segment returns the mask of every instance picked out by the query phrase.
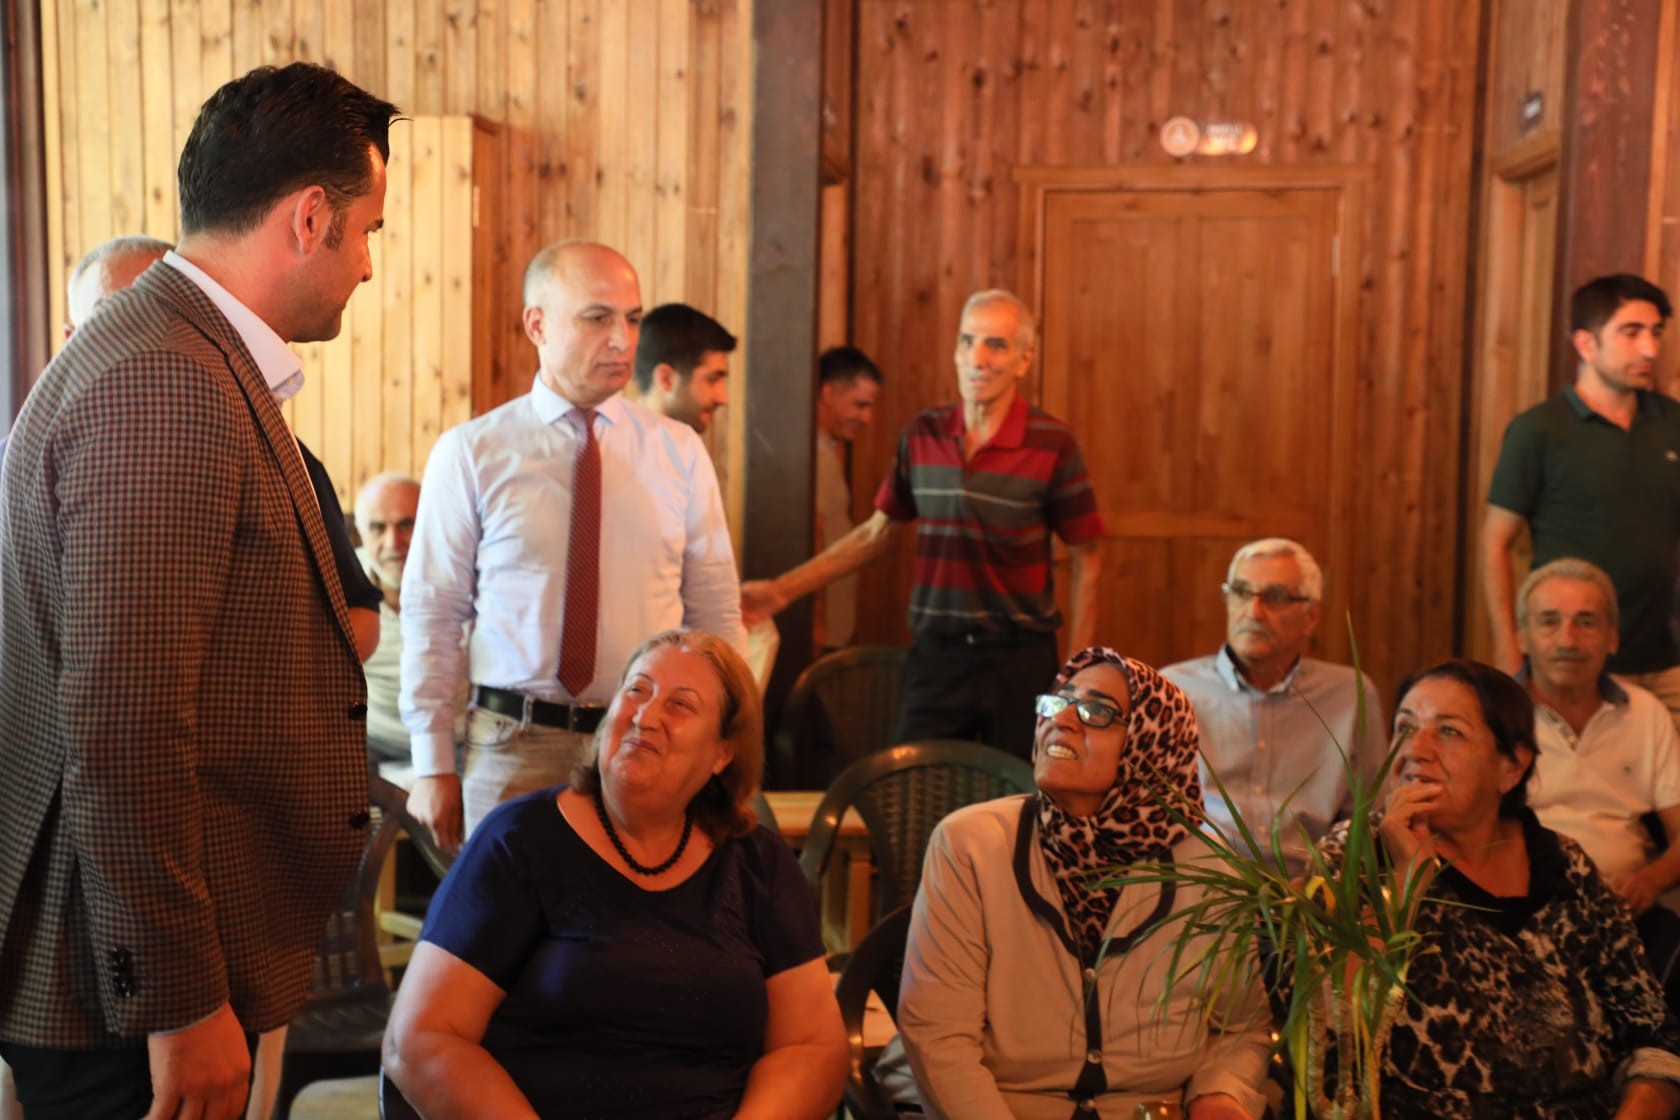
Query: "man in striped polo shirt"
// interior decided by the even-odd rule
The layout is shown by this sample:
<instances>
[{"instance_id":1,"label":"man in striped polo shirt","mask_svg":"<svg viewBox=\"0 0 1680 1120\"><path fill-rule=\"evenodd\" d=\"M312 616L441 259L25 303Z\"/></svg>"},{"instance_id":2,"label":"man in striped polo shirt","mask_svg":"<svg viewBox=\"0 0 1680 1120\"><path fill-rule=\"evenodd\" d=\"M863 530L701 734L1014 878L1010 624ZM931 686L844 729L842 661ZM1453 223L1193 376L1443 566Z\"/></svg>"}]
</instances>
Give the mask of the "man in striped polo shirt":
<instances>
[{"instance_id":1,"label":"man in striped polo shirt","mask_svg":"<svg viewBox=\"0 0 1680 1120\"><path fill-rule=\"evenodd\" d=\"M1055 637L1061 621L1055 602L1050 569L1052 530L1067 543L1073 566L1071 648L1094 644L1101 522L1078 445L1069 427L1028 404L1018 391L1035 353L1035 322L1029 307L1009 291L978 291L965 303L955 353L960 400L918 414L901 434L896 460L876 496L874 515L818 556L775 579L743 584L743 611L753 617L771 614L890 551L904 523L919 522L909 620L914 637L907 660L898 741L946 737L980 740L1030 759L1035 696L1051 683L1059 663Z\"/></svg>"}]
</instances>

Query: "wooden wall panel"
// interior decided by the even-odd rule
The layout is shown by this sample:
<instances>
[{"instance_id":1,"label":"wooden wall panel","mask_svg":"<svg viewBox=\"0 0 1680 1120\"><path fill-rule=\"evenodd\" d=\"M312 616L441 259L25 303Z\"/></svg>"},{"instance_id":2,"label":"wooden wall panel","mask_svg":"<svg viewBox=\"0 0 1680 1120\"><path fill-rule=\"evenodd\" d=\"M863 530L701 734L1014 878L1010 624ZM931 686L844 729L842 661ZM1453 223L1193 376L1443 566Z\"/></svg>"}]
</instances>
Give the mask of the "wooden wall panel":
<instances>
[{"instance_id":1,"label":"wooden wall panel","mask_svg":"<svg viewBox=\"0 0 1680 1120\"><path fill-rule=\"evenodd\" d=\"M980 287L1021 285L1014 166L1169 165L1156 137L1161 122L1174 115L1249 120L1259 131L1257 150L1232 163L1353 165L1370 169L1373 186L1358 214L1363 253L1341 266L1359 270L1354 458L1337 466L1349 472L1355 545L1347 569L1326 574L1346 584L1364 657L1386 693L1409 668L1452 652L1464 317L1481 6L1453 0L1398 0L1378 6L1311 0L1284 8L1222 0L858 0L853 340L879 361L888 379L875 424L854 446L854 502L865 509L892 456L898 432L917 410L954 398L952 349L962 298ZM886 562L860 588L860 640L902 641L909 547L896 567ZM1103 376L1123 377L1138 355L1102 355ZM1125 507L1124 494L1105 493L1095 479L1104 506Z\"/></svg>"},{"instance_id":2,"label":"wooden wall panel","mask_svg":"<svg viewBox=\"0 0 1680 1120\"><path fill-rule=\"evenodd\" d=\"M751 0L43 0L49 251L54 319L63 319L64 279L85 250L119 232L177 237L174 164L202 100L220 84L255 65L304 59L326 63L428 124L396 125L409 166L392 165L391 208L460 212L471 196L453 176L472 156L473 136L434 118L476 116L494 127L501 172L479 192L500 215L483 284L475 283L472 247L444 241L438 228L387 227L375 246L375 280L351 300L340 341L299 349L310 385L289 408L301 433L328 465L344 497L381 468L420 470L437 431L528 389L536 358L519 325L522 269L540 246L565 237L599 238L627 252L640 272L646 305L681 299L709 310L737 334L745 333L747 136L752 88ZM465 286L492 343L460 369L471 342L438 315ZM727 410L709 440L724 477L741 438L738 410ZM738 357L732 389L740 400L748 373ZM739 529L739 485L725 488Z\"/></svg>"},{"instance_id":3,"label":"wooden wall panel","mask_svg":"<svg viewBox=\"0 0 1680 1120\"><path fill-rule=\"evenodd\" d=\"M1645 260L1645 273L1674 298L1680 298L1680 58L1680 0L1665 0L1659 37L1657 100L1652 148L1652 174ZM1680 337L1672 333L1659 362L1659 379L1669 392L1680 397Z\"/></svg>"},{"instance_id":4,"label":"wooden wall panel","mask_svg":"<svg viewBox=\"0 0 1680 1120\"><path fill-rule=\"evenodd\" d=\"M1566 33L1570 0L1493 0L1490 17L1490 64L1485 145L1491 155L1506 151L1512 144L1532 134L1559 130L1564 123L1566 66L1567 60ZM1543 109L1539 119L1525 128L1520 117L1522 102L1530 94L1540 94Z\"/></svg>"}]
</instances>

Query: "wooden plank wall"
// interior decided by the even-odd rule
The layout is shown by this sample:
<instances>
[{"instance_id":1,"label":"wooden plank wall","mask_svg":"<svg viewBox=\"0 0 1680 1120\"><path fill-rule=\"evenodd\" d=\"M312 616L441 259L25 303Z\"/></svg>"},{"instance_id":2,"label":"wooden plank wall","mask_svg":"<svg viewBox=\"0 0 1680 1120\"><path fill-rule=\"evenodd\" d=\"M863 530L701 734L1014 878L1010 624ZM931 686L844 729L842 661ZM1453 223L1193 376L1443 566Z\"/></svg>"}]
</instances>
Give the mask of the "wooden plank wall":
<instances>
[{"instance_id":1,"label":"wooden plank wall","mask_svg":"<svg viewBox=\"0 0 1680 1120\"><path fill-rule=\"evenodd\" d=\"M1652 176L1644 269L1649 277L1675 299L1680 301L1680 57L1680 0L1665 0L1659 31L1656 98L1652 147ZM1671 323L1667 343L1659 362L1659 378L1669 393L1680 397L1680 335Z\"/></svg>"},{"instance_id":2,"label":"wooden plank wall","mask_svg":"<svg viewBox=\"0 0 1680 1120\"><path fill-rule=\"evenodd\" d=\"M48 228L55 320L63 319L63 279L84 250L117 233L144 232L172 240L178 234L173 167L202 99L223 82L258 65L302 59L328 64L416 117L478 116L501 129L500 222L494 241L493 291L475 296L491 320L492 345L472 388L480 407L525 392L536 362L519 326L521 272L538 247L562 237L589 236L623 249L639 269L645 304L681 299L708 310L739 335L746 327L746 217L751 84L751 0L44 0L42 9L49 189ZM444 380L455 377L462 340L453 334L417 351L406 326L436 314L449 288L436 232L388 227L379 239L375 281L356 295L346 320L348 350L304 347L311 387L295 406L300 432L317 433L323 457L346 495L380 468L420 469L435 431L459 418L459 398L444 392ZM389 189L395 205L446 203L436 161L449 158L426 129L400 125L415 145L411 175L395 175ZM740 409L712 434L712 450L726 479L740 447ZM739 486L726 483L726 494L739 529ZM744 396L745 371L737 368L735 393Z\"/></svg>"},{"instance_id":3,"label":"wooden plank wall","mask_svg":"<svg viewBox=\"0 0 1680 1120\"><path fill-rule=\"evenodd\" d=\"M1452 652L1468 240L1482 5L1453 0L1400 0L1378 5L1319 0L1266 5L1240 0L859 0L852 338L881 363L888 380L876 423L854 447L856 503L866 506L891 457L899 429L916 410L955 397L951 356L961 301L975 288L1018 285L1016 165L1162 164L1171 162L1156 142L1159 123L1174 115L1251 121L1260 141L1249 163L1358 164L1375 173L1363 224L1360 273L1359 382L1352 484L1357 531L1350 570L1326 575L1346 582L1364 658L1386 695L1408 669ZM901 641L908 582L908 546L896 569L879 571L860 588L860 641ZM1110 357L1121 377L1129 355Z\"/></svg>"}]
</instances>

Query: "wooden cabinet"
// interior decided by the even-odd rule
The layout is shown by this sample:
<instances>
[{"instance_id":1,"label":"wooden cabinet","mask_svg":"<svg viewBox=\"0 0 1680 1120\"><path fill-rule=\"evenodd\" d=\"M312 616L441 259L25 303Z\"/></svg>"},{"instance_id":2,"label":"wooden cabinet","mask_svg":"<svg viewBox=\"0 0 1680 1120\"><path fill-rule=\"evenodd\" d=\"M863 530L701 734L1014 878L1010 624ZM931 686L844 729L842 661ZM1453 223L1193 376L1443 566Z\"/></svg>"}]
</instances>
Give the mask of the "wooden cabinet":
<instances>
[{"instance_id":1,"label":"wooden cabinet","mask_svg":"<svg viewBox=\"0 0 1680 1120\"><path fill-rule=\"evenodd\" d=\"M327 465L348 511L355 490L372 475L388 470L420 475L438 434L511 395L496 357L495 334L518 309L501 306L518 285L498 284L496 270L511 266L496 259L495 236L499 214L499 128L476 117L418 116L391 126L384 228L373 237L373 278L350 299L339 336L332 341L298 346L306 370L306 388L288 405L296 433Z\"/></svg>"}]
</instances>

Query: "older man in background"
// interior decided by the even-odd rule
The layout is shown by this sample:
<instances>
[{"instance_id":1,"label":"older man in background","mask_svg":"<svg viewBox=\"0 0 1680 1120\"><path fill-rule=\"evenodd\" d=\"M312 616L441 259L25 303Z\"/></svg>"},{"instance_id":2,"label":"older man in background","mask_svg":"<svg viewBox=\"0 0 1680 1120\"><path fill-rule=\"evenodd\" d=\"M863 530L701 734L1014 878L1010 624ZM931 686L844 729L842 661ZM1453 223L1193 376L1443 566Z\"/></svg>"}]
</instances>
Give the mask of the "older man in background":
<instances>
[{"instance_id":1,"label":"older man in background","mask_svg":"<svg viewBox=\"0 0 1680 1120\"><path fill-rule=\"evenodd\" d=\"M64 338L70 338L112 294L127 287L143 272L173 248L168 242L145 235L122 235L102 243L84 255L72 271L68 284L67 321L64 328Z\"/></svg>"},{"instance_id":2,"label":"older man in background","mask_svg":"<svg viewBox=\"0 0 1680 1120\"><path fill-rule=\"evenodd\" d=\"M1162 673L1186 693L1195 708L1201 734L1200 764L1207 816L1240 847L1244 846L1234 826L1233 808L1239 812L1264 850L1276 835L1292 872L1305 868L1309 849L1351 806L1349 766L1366 780L1379 780L1388 738L1378 695L1370 679L1352 668L1304 656L1320 620L1323 578L1318 564L1304 546L1285 538L1265 538L1242 546L1233 556L1221 592L1227 612L1227 641L1217 653L1163 668ZM1362 700L1364 723L1357 719Z\"/></svg>"},{"instance_id":3,"label":"older man in background","mask_svg":"<svg viewBox=\"0 0 1680 1120\"><path fill-rule=\"evenodd\" d=\"M1537 755L1528 788L1528 803L1544 825L1579 842L1612 888L1625 900L1655 964L1660 967L1680 946L1680 917L1659 904L1659 896L1680 882L1680 742L1666 706L1653 693L1607 671L1607 665L1619 642L1618 596L1609 575L1586 560L1562 557L1532 571L1518 592L1516 626L1524 664L1518 675L1535 701ZM1653 836L1646 822L1653 817L1662 826L1663 839Z\"/></svg>"},{"instance_id":4,"label":"older man in background","mask_svg":"<svg viewBox=\"0 0 1680 1120\"><path fill-rule=\"evenodd\" d=\"M906 663L897 741L965 737L1029 758L1032 748L1035 697L1056 674L1059 615L1051 571L1051 533L1066 542L1073 571L1071 649L1093 644L1097 612L1102 524L1080 449L1069 427L1030 404L1019 389L1036 356L1036 326L1031 310L1015 294L994 288L971 295L962 310L954 356L959 400L918 414L901 434L897 457L876 495L873 515L816 557L773 579L750 582L742 590L748 616L770 615L889 552L905 524L917 525L917 546L908 620L914 635Z\"/></svg>"},{"instance_id":5,"label":"older man in background","mask_svg":"<svg viewBox=\"0 0 1680 1120\"><path fill-rule=\"evenodd\" d=\"M420 494L420 483L405 474L389 472L374 476L356 493L354 517L361 544L357 554L362 566L382 596L379 608L379 639L374 654L363 663L368 689L368 744L370 752L381 761L409 761L411 744L398 712L401 655L400 588L414 530Z\"/></svg>"}]
</instances>

